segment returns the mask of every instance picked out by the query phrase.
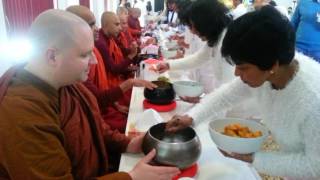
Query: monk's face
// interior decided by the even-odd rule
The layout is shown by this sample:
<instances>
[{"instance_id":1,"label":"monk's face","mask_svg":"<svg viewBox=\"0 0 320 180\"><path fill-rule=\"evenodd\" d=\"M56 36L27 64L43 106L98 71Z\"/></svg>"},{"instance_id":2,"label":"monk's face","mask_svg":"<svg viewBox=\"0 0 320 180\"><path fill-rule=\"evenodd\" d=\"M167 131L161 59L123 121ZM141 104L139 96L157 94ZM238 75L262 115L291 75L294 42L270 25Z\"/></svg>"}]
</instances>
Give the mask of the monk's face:
<instances>
[{"instance_id":1,"label":"monk's face","mask_svg":"<svg viewBox=\"0 0 320 180\"><path fill-rule=\"evenodd\" d=\"M113 15L115 16L112 16L108 18L108 22L105 24L104 31L108 33L107 34L108 36L117 37L120 32L121 32L121 26L120 21L118 17L119 16Z\"/></svg>"},{"instance_id":2,"label":"monk's face","mask_svg":"<svg viewBox=\"0 0 320 180\"><path fill-rule=\"evenodd\" d=\"M118 18L120 18L120 22L122 31L126 31L128 28L128 16L127 15L123 15Z\"/></svg>"},{"instance_id":3,"label":"monk's face","mask_svg":"<svg viewBox=\"0 0 320 180\"><path fill-rule=\"evenodd\" d=\"M75 42L70 46L63 49L59 50L60 52L57 58L60 62L59 67L59 72L57 76L64 80L64 84L67 85L72 84L76 82L82 82L87 80L89 71L89 64L94 64L97 62L93 56L93 52L92 52L94 45L92 30L88 27L80 27L75 30L74 38Z\"/></svg>"}]
</instances>

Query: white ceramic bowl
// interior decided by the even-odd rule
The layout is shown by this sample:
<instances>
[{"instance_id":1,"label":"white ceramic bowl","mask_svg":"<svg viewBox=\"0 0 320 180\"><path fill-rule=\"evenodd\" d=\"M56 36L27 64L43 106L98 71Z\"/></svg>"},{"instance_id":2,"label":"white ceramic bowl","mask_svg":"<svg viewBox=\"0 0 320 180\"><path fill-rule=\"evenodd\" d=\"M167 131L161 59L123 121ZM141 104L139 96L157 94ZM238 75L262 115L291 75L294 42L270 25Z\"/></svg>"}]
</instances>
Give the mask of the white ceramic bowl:
<instances>
[{"instance_id":1,"label":"white ceramic bowl","mask_svg":"<svg viewBox=\"0 0 320 180\"><path fill-rule=\"evenodd\" d=\"M171 49L177 49L178 48L178 44L177 40L173 40L165 42L165 44L166 48Z\"/></svg>"},{"instance_id":2,"label":"white ceramic bowl","mask_svg":"<svg viewBox=\"0 0 320 180\"><path fill-rule=\"evenodd\" d=\"M181 97L185 96L190 97L197 97L203 94L204 89L202 85L200 83L193 81L177 81L173 83L173 87L177 95Z\"/></svg>"},{"instance_id":3,"label":"white ceramic bowl","mask_svg":"<svg viewBox=\"0 0 320 180\"><path fill-rule=\"evenodd\" d=\"M209 123L209 131L211 138L213 141L217 146L219 148L227 152L232 152L242 154L246 154L253 153L259 151L264 141L267 137L269 134L267 128L261 124L253 120L248 120L233 118L221 118L223 119L218 119L214 120ZM224 132L224 127L230 124L233 124L236 123L249 127L250 131L260 131L262 132L262 136L254 138L247 138L233 137L222 134L223 130Z\"/></svg>"},{"instance_id":4,"label":"white ceramic bowl","mask_svg":"<svg viewBox=\"0 0 320 180\"><path fill-rule=\"evenodd\" d=\"M172 58L176 56L177 52L176 50L162 50L161 52L164 58L167 59Z\"/></svg>"}]
</instances>

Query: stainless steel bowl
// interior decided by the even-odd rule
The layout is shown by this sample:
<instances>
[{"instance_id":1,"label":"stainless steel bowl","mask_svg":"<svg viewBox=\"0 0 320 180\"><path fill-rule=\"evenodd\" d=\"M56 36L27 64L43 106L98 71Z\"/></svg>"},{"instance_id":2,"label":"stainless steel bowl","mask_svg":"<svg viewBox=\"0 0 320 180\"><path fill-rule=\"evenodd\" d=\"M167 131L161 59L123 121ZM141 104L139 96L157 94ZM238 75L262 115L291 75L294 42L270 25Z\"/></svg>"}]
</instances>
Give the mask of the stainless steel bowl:
<instances>
[{"instance_id":1,"label":"stainless steel bowl","mask_svg":"<svg viewBox=\"0 0 320 180\"><path fill-rule=\"evenodd\" d=\"M165 132L165 123L159 123L159 124L152 126L148 131L145 136L143 140L142 147L144 154L149 153L153 148L157 151L156 155L154 159L155 163L163 165L174 166L181 168L179 169L184 169L189 167L195 163L198 159L200 155L201 151L201 144L199 138L194 130L190 127L180 130L174 133L169 133Z\"/></svg>"}]
</instances>

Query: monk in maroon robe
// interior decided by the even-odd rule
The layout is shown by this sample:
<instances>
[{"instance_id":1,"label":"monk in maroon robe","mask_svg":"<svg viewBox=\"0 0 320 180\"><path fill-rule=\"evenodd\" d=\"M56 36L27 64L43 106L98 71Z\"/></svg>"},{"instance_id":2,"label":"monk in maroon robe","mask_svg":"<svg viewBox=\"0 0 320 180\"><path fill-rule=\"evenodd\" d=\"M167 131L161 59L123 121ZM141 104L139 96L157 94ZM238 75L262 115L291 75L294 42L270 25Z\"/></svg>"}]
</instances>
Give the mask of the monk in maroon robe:
<instances>
[{"instance_id":1,"label":"monk in maroon robe","mask_svg":"<svg viewBox=\"0 0 320 180\"><path fill-rule=\"evenodd\" d=\"M90 179L94 178L101 179L129 179L168 179L179 173L178 169L169 167L155 167L147 164L155 154L154 150L140 161L132 171L109 174L108 169L108 153L113 151L140 152L142 136L130 139L116 131L112 131L107 124L103 124L96 99L86 87L77 83L88 79L89 64L96 62L92 57L93 41L92 31L85 21L70 13L59 10L48 10L37 17L30 29L30 38L37 50L28 61L26 65L18 66L10 69L0 78L0 179Z\"/></svg>"}]
</instances>

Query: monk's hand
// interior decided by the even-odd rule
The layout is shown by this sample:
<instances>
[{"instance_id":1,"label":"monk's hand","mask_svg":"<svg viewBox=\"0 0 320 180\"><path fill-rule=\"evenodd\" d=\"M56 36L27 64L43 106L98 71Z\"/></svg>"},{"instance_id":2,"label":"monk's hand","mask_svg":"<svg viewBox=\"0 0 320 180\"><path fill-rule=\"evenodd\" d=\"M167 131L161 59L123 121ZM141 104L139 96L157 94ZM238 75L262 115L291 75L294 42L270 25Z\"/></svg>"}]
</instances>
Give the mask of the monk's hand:
<instances>
[{"instance_id":1,"label":"monk's hand","mask_svg":"<svg viewBox=\"0 0 320 180\"><path fill-rule=\"evenodd\" d=\"M180 171L177 167L161 166L153 166L149 164L152 160L156 154L156 152L154 148L153 150L149 152L146 156L139 161L133 169L129 173L129 174L133 180L139 180L143 179L152 180L169 180L171 179L180 173Z\"/></svg>"},{"instance_id":2,"label":"monk's hand","mask_svg":"<svg viewBox=\"0 0 320 180\"><path fill-rule=\"evenodd\" d=\"M227 152L220 149L219 149L222 154L227 157L233 158L239 160L249 163L252 163L254 159L254 155L253 153L247 154L230 153Z\"/></svg>"},{"instance_id":3,"label":"monk's hand","mask_svg":"<svg viewBox=\"0 0 320 180\"><path fill-rule=\"evenodd\" d=\"M128 55L129 59L133 59L138 53L138 45L136 41L133 41L130 46L130 53Z\"/></svg>"},{"instance_id":4,"label":"monk's hand","mask_svg":"<svg viewBox=\"0 0 320 180\"><path fill-rule=\"evenodd\" d=\"M137 65L131 64L130 65L128 68L129 71L133 72L138 70L139 68Z\"/></svg>"},{"instance_id":5,"label":"monk's hand","mask_svg":"<svg viewBox=\"0 0 320 180\"><path fill-rule=\"evenodd\" d=\"M167 71L168 69L169 71L169 67L170 68L168 63L162 62L160 63L156 66L156 69L159 73L163 73Z\"/></svg>"},{"instance_id":6,"label":"monk's hand","mask_svg":"<svg viewBox=\"0 0 320 180\"><path fill-rule=\"evenodd\" d=\"M128 114L129 110L129 108L127 106L121 105L117 102L115 102L114 105L116 109L120 112L124 114Z\"/></svg>"},{"instance_id":7,"label":"monk's hand","mask_svg":"<svg viewBox=\"0 0 320 180\"><path fill-rule=\"evenodd\" d=\"M133 84L131 85L138 87L144 87L148 89L152 90L157 87L157 85L149 81L144 80L140 79L133 79L132 83L133 81Z\"/></svg>"},{"instance_id":8,"label":"monk's hand","mask_svg":"<svg viewBox=\"0 0 320 180\"><path fill-rule=\"evenodd\" d=\"M200 96L196 97L192 97L182 96L184 97L179 97L180 99L186 102L195 104L200 102L200 98L201 100Z\"/></svg>"},{"instance_id":9,"label":"monk's hand","mask_svg":"<svg viewBox=\"0 0 320 180\"><path fill-rule=\"evenodd\" d=\"M166 131L169 132L173 133L181 129L183 129L192 125L193 119L187 115L182 115L184 116L178 115L174 115L171 120L168 121L166 125Z\"/></svg>"},{"instance_id":10,"label":"monk's hand","mask_svg":"<svg viewBox=\"0 0 320 180\"><path fill-rule=\"evenodd\" d=\"M141 147L143 139L145 135L145 133L142 133L132 138L127 147L126 152L135 153L140 153L141 151Z\"/></svg>"}]
</instances>

